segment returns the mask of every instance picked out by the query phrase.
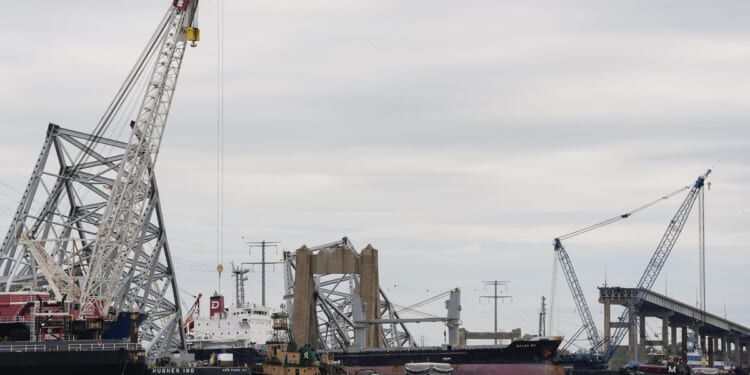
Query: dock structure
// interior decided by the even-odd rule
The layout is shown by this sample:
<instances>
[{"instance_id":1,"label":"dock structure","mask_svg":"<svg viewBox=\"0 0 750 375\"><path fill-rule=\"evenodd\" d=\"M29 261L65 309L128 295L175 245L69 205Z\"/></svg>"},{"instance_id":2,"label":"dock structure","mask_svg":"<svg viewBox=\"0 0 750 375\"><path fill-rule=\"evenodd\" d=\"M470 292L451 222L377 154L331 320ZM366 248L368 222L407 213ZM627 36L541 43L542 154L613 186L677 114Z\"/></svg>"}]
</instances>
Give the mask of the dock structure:
<instances>
[{"instance_id":1,"label":"dock structure","mask_svg":"<svg viewBox=\"0 0 750 375\"><path fill-rule=\"evenodd\" d=\"M670 354L686 356L687 351L687 330L692 329L697 333L696 341L707 355L707 365L713 367L715 360L730 360L737 365L750 363L750 328L709 313L690 305L643 288L600 287L599 302L604 305L604 341L608 342L613 328L628 327L628 350L630 359L634 361L644 361L646 356L646 346L660 346ZM629 322L611 321L611 308L612 304L623 306L637 313L637 318ZM647 340L646 331L646 317L658 318L662 320L661 340ZM678 349L678 327L681 331L679 337L681 344Z\"/></svg>"}]
</instances>

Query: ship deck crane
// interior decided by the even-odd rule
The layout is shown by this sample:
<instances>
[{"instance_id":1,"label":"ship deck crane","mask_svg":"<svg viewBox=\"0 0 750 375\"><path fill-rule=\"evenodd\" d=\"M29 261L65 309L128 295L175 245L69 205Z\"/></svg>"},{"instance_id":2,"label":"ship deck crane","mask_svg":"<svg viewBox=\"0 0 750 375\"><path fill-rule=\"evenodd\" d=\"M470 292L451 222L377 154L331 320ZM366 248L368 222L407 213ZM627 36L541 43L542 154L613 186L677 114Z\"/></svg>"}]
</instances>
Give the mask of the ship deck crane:
<instances>
[{"instance_id":1,"label":"ship deck crane","mask_svg":"<svg viewBox=\"0 0 750 375\"><path fill-rule=\"evenodd\" d=\"M200 305L200 300L203 294L199 293L195 298L195 302L192 305L187 312L183 325L185 333L189 333L193 330L195 323L195 315L199 315Z\"/></svg>"},{"instance_id":2,"label":"ship deck crane","mask_svg":"<svg viewBox=\"0 0 750 375\"><path fill-rule=\"evenodd\" d=\"M603 340L594 322L587 302L571 260L562 242L563 241L617 222L630 217L634 214L652 206L659 202L667 199L689 188L690 187L684 187L628 212L558 237L554 239L554 249L555 253L568 285L575 303L582 325L568 340L566 344L561 348L560 352L564 352L577 338L581 333L586 332L589 343L592 349L599 347Z\"/></svg>"},{"instance_id":3,"label":"ship deck crane","mask_svg":"<svg viewBox=\"0 0 750 375\"><path fill-rule=\"evenodd\" d=\"M688 217L696 200L704 187L706 179L711 172L711 168L702 175L698 177L684 200L671 220L654 253L642 275L636 287L638 290L650 290L655 282L658 276L681 233ZM627 333L628 328L621 326L616 329L614 334L608 342L601 342L607 345L604 358L607 363L615 353L617 347ZM626 308L619 318L619 321L632 323L641 307L637 305L631 310Z\"/></svg>"}]
</instances>

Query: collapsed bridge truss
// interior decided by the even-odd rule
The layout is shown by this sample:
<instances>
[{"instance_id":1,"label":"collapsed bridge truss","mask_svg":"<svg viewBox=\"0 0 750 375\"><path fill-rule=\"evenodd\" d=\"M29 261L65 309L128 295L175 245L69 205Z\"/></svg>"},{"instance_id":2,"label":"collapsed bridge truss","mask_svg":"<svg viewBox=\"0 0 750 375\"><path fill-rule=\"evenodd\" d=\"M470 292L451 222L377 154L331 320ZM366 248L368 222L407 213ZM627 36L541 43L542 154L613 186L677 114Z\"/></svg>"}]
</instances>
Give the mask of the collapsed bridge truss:
<instances>
[{"instance_id":1,"label":"collapsed bridge truss","mask_svg":"<svg viewBox=\"0 0 750 375\"><path fill-rule=\"evenodd\" d=\"M47 254L42 258L54 260L54 267L79 283L83 281L88 271L94 242L99 224L126 148L126 143L65 129L50 123L45 140L30 179L0 249L0 291L10 292L26 290L47 291L51 289L44 272L44 264L38 264L31 252L42 248ZM155 179L152 178L138 243L128 251L126 265L120 276L121 286L125 290L120 299L112 303L122 311L138 311L148 315L141 327L139 337L151 361L172 349L184 347L179 296ZM27 238L33 239L36 245L30 247Z\"/></svg>"}]
</instances>

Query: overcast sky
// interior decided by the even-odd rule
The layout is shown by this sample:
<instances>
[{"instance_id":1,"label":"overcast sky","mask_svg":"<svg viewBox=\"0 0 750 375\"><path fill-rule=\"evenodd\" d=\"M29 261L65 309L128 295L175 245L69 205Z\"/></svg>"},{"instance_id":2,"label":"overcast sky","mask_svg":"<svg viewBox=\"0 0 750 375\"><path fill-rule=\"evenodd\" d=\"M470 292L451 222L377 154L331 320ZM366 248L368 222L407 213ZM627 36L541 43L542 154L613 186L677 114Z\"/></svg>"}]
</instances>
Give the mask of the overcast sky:
<instances>
[{"instance_id":1,"label":"overcast sky","mask_svg":"<svg viewBox=\"0 0 750 375\"><path fill-rule=\"evenodd\" d=\"M494 1L226 1L225 6L225 214L223 263L260 260L248 255L244 240L280 241L287 250L349 237L360 250L369 243L380 251L380 284L397 304L408 305L457 286L462 289L463 325L471 331L492 330L492 304L478 297L490 294L483 280L509 280L505 294L514 297L501 306L501 328L536 333L541 295L550 296L554 237L627 211L693 182L710 167L714 169L706 196L708 310L750 326L750 304L746 301L750 208L750 91L749 3L745 1L618 1L516 2ZM169 5L170 1L3 1L0 28L3 38L0 68L0 225L8 225L38 154L49 121L80 131L91 131ZM156 170L180 288L195 294L218 290L216 236L217 0L204 0L199 15L203 39L198 48L188 49ZM604 284L634 286L685 194L681 194L625 221L565 242L600 330L603 318L596 287ZM655 286L657 291L694 305L698 286L698 238L696 209ZM557 289L558 319L553 334L571 334L580 324L564 280L560 276ZM429 344L443 341L441 325L423 324L412 329ZM268 282L271 305L281 303L282 271L278 266ZM250 274L249 295L259 301L259 271ZM232 296L232 280L224 273L222 291ZM437 315L445 315L442 302L423 309Z\"/></svg>"}]
</instances>

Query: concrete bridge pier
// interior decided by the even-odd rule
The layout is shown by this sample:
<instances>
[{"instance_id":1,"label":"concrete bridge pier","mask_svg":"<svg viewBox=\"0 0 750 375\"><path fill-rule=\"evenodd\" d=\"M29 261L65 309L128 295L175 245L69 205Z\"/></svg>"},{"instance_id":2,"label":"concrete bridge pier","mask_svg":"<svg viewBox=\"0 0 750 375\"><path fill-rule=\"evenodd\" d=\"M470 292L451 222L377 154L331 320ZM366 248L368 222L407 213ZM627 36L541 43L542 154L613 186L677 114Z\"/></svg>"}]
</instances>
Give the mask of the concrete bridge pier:
<instances>
[{"instance_id":1,"label":"concrete bridge pier","mask_svg":"<svg viewBox=\"0 0 750 375\"><path fill-rule=\"evenodd\" d=\"M292 333L297 346L308 345L312 347L318 347L318 332L314 275L341 274L360 274L360 283L357 292L364 307L364 319L375 320L380 318L379 297L378 251L369 245L358 254L354 250L343 247L332 248L313 254L312 250L304 246L296 251L296 259L292 316ZM364 328L365 335L364 339L360 337L355 339L355 343L370 348L382 347L382 324L372 324Z\"/></svg>"},{"instance_id":2,"label":"concrete bridge pier","mask_svg":"<svg viewBox=\"0 0 750 375\"><path fill-rule=\"evenodd\" d=\"M734 338L726 336L722 338L722 360L723 360L725 364L731 359L733 359L733 339Z\"/></svg>"},{"instance_id":3,"label":"concrete bridge pier","mask_svg":"<svg viewBox=\"0 0 750 375\"><path fill-rule=\"evenodd\" d=\"M672 326L671 324L670 341L671 341L669 349L670 354L678 354L677 347L677 326L673 324Z\"/></svg>"},{"instance_id":4,"label":"concrete bridge pier","mask_svg":"<svg viewBox=\"0 0 750 375\"><path fill-rule=\"evenodd\" d=\"M638 354L638 358L635 360L642 362L646 362L647 358L646 353L646 343L647 339L646 324L646 316L644 312L640 312L638 322L639 320L639 329Z\"/></svg>"},{"instance_id":5,"label":"concrete bridge pier","mask_svg":"<svg viewBox=\"0 0 750 375\"><path fill-rule=\"evenodd\" d=\"M638 346L637 323L637 319L631 319L631 322L622 322L628 324L628 337L629 341L628 345L629 353L629 357L631 361L637 361L638 355ZM630 303L627 308L632 312L633 310L633 305L634 304Z\"/></svg>"},{"instance_id":6,"label":"concrete bridge pier","mask_svg":"<svg viewBox=\"0 0 750 375\"><path fill-rule=\"evenodd\" d=\"M684 326L682 327L681 328L681 355L683 359L683 361L687 362L687 340L688 334L687 336L687 331L688 327Z\"/></svg>"},{"instance_id":7,"label":"concrete bridge pier","mask_svg":"<svg viewBox=\"0 0 750 375\"><path fill-rule=\"evenodd\" d=\"M714 349L716 345L716 341L717 341L715 337L705 337L703 338L707 338L708 343L707 354L708 366L710 367L714 367Z\"/></svg>"},{"instance_id":8,"label":"concrete bridge pier","mask_svg":"<svg viewBox=\"0 0 750 375\"><path fill-rule=\"evenodd\" d=\"M673 314L665 314L661 316L661 345L662 349L666 352L670 352L673 350L669 344L669 319Z\"/></svg>"},{"instance_id":9,"label":"concrete bridge pier","mask_svg":"<svg viewBox=\"0 0 750 375\"><path fill-rule=\"evenodd\" d=\"M603 303L604 307L604 327L603 338L605 345L605 351L608 351L609 349L611 337L611 304L608 300Z\"/></svg>"}]
</instances>

